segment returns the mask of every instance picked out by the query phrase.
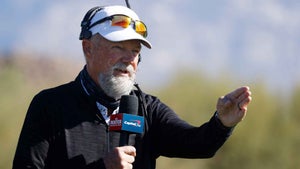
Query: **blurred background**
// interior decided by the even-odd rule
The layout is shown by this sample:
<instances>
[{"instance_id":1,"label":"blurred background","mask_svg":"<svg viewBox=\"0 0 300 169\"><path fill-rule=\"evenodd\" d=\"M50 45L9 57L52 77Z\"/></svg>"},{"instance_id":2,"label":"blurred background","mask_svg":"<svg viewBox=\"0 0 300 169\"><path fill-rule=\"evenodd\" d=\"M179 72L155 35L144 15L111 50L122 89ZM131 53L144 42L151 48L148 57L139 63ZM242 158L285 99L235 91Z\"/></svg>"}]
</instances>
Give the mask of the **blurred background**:
<instances>
[{"instance_id":1,"label":"blurred background","mask_svg":"<svg viewBox=\"0 0 300 169\"><path fill-rule=\"evenodd\" d=\"M182 159L162 157L158 159L157 169L173 169L238 169L296 169L300 164L300 128L300 57L300 1L294 0L233 0L187 1L166 0L162 1L130 0L131 6L146 24L149 30L148 37L154 48L150 50L143 47L142 60L139 69L137 81L145 92L155 95L171 107L184 119L196 126L200 125L209 119L215 110L215 104L218 98L240 86L246 85L250 86L253 94L253 101L249 107L246 119L237 126L232 136L212 159ZM1 23L0 32L0 168L11 168L14 154L19 135L27 109L33 96L42 89L56 86L74 79L85 63L81 48L81 43L78 39L80 31L80 23L85 13L92 7L111 4L125 5L125 1L121 0L53 0L49 1L29 0L25 2L20 0L2 0L0 14Z\"/></svg>"}]
</instances>

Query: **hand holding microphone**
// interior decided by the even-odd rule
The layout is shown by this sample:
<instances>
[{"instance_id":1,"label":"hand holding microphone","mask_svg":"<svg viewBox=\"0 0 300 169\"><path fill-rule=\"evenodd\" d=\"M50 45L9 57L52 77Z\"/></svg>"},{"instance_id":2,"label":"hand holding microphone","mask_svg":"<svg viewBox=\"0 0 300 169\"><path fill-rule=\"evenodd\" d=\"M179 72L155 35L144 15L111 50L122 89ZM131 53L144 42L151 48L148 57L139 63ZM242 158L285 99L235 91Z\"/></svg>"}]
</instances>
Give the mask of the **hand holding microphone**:
<instances>
[{"instance_id":1,"label":"hand holding microphone","mask_svg":"<svg viewBox=\"0 0 300 169\"><path fill-rule=\"evenodd\" d=\"M107 155L103 160L105 164L106 169L132 169L133 167L133 162L135 161L136 151L135 147L131 146L121 146L123 147L118 147L114 148L111 152L110 151Z\"/></svg>"},{"instance_id":2,"label":"hand holding microphone","mask_svg":"<svg viewBox=\"0 0 300 169\"><path fill-rule=\"evenodd\" d=\"M114 148L111 152L110 151L104 159L103 158L106 168L107 169L114 169L118 168L123 169L129 169L133 168L133 164L136 155L136 151L135 147L128 145L129 141L129 135L134 133L139 134L143 133L144 123L144 119L142 116L138 116L138 100L136 96L130 95L125 95L121 97L119 109L119 114L111 115L110 119L109 128L110 131L116 131L120 132L120 138L119 147Z\"/></svg>"}]
</instances>

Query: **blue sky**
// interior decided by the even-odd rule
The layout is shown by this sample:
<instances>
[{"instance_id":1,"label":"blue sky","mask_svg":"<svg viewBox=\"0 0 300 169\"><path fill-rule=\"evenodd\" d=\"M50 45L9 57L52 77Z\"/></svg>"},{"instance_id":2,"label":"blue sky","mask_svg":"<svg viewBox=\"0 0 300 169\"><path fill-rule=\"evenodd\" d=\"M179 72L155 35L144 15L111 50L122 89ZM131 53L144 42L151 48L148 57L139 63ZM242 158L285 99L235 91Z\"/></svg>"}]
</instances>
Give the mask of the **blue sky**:
<instances>
[{"instance_id":1,"label":"blue sky","mask_svg":"<svg viewBox=\"0 0 300 169\"><path fill-rule=\"evenodd\" d=\"M147 26L149 30L149 38L154 48L150 50L145 48L142 52L143 60L140 67L139 76L139 82L149 86L161 84L184 68L194 70L213 78L217 78L221 75L227 76L224 71L237 80L239 84L252 83L258 79L266 82L270 88L284 91L300 81L300 61L299 57L300 49L300 0L230 0L226 1L220 0L201 1L189 0L184 1L168 0L161 1L157 0L148 1L144 0L130 0L130 4ZM118 4L125 5L125 1L117 0L67 0L63 1L55 0L48 1L32 0L1 0L0 18L2 22L0 29L0 52L5 52L11 50L22 52L27 51L59 55L84 63L80 42L78 38L81 20L86 11L92 7L97 5Z\"/></svg>"}]
</instances>

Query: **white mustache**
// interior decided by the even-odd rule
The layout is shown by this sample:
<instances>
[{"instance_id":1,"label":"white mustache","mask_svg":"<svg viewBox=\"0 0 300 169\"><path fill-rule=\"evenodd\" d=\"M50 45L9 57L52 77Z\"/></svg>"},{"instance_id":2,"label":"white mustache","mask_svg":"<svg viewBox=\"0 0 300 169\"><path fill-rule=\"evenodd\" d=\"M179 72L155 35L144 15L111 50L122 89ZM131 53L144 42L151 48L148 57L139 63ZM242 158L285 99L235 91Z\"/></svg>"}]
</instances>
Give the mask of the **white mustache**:
<instances>
[{"instance_id":1,"label":"white mustache","mask_svg":"<svg viewBox=\"0 0 300 169\"><path fill-rule=\"evenodd\" d=\"M120 70L129 72L130 75L137 73L136 72L133 67L132 65L127 65L123 63L120 62L116 64L112 67L112 70L119 69Z\"/></svg>"}]
</instances>

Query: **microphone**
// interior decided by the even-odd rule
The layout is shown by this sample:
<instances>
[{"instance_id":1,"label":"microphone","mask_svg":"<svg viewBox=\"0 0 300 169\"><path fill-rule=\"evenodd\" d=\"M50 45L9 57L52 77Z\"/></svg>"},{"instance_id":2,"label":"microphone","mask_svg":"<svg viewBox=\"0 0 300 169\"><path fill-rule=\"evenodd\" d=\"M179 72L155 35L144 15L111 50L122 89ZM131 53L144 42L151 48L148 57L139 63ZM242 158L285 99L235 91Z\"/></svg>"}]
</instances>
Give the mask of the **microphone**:
<instances>
[{"instance_id":1,"label":"microphone","mask_svg":"<svg viewBox=\"0 0 300 169\"><path fill-rule=\"evenodd\" d=\"M135 134L139 134L143 133L144 127L144 117L142 116L138 116L138 99L136 96L130 95L123 95L120 100L119 113L110 116L109 129L111 131L119 131L121 132L119 146L123 146L128 145L129 137L129 135L135 133Z\"/></svg>"}]
</instances>

